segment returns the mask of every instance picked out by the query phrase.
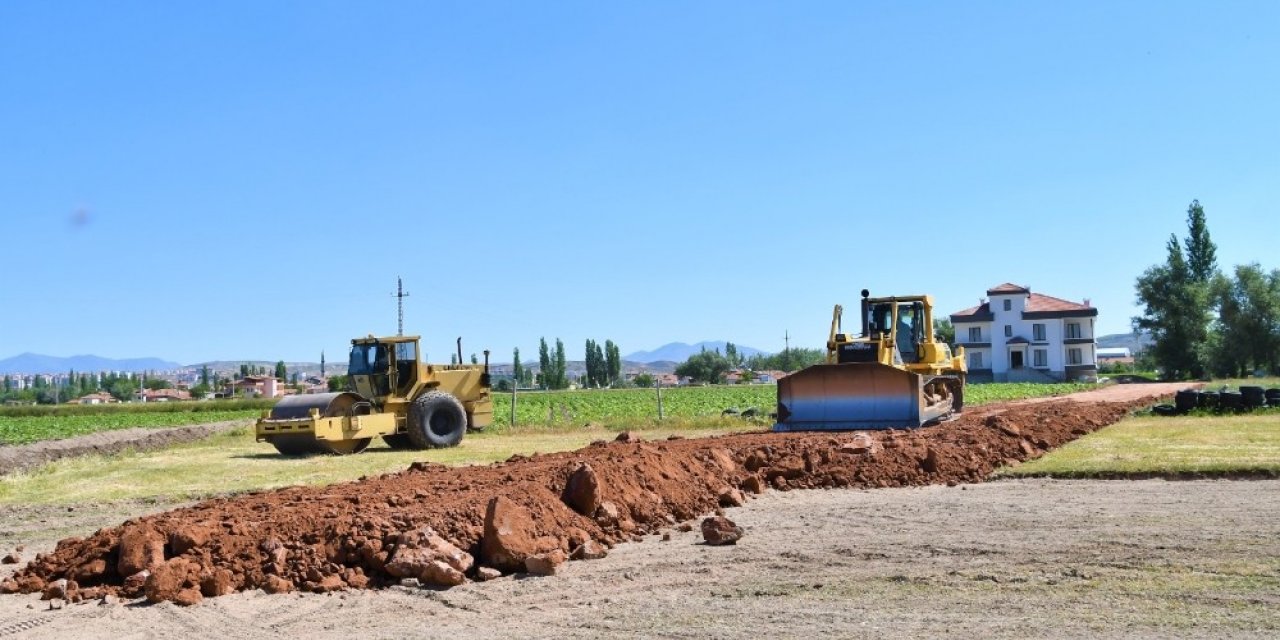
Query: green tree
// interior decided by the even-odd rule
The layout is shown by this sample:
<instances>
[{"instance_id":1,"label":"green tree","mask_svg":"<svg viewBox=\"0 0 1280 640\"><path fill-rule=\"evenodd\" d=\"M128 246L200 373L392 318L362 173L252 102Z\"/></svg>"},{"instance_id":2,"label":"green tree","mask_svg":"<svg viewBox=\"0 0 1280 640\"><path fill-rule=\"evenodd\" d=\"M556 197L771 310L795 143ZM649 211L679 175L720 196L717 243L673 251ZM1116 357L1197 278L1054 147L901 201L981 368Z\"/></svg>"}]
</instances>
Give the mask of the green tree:
<instances>
[{"instance_id":1,"label":"green tree","mask_svg":"<svg viewBox=\"0 0 1280 640\"><path fill-rule=\"evenodd\" d=\"M1185 241L1186 249L1186 259L1190 277L1195 283L1204 284L1209 282L1217 272L1216 255L1216 247L1210 238L1204 211L1198 200L1193 200L1189 206L1187 213L1188 235Z\"/></svg>"},{"instance_id":2,"label":"green tree","mask_svg":"<svg viewBox=\"0 0 1280 640\"><path fill-rule=\"evenodd\" d=\"M683 363L676 367L675 373L680 376L686 376L697 382L719 383L731 368L729 361L717 351L708 351L704 349L698 353L691 356Z\"/></svg>"},{"instance_id":3,"label":"green tree","mask_svg":"<svg viewBox=\"0 0 1280 640\"><path fill-rule=\"evenodd\" d=\"M595 355L596 349L594 340L588 338L585 342L584 355L585 378L584 386L588 387L595 386L597 379L597 364L595 360Z\"/></svg>"},{"instance_id":4,"label":"green tree","mask_svg":"<svg viewBox=\"0 0 1280 640\"><path fill-rule=\"evenodd\" d=\"M524 371L523 366L520 360L520 353L518 347L513 349L513 381L518 385L523 381L524 375Z\"/></svg>"},{"instance_id":5,"label":"green tree","mask_svg":"<svg viewBox=\"0 0 1280 640\"><path fill-rule=\"evenodd\" d=\"M607 339L605 345L606 373L606 377L610 386L615 386L623 381L622 370L622 361L618 345L611 340Z\"/></svg>"},{"instance_id":6,"label":"green tree","mask_svg":"<svg viewBox=\"0 0 1280 640\"><path fill-rule=\"evenodd\" d=\"M1167 255L1165 264L1149 267L1136 281L1137 302L1143 307L1143 314L1132 319L1135 330L1149 333L1153 340L1151 355L1167 379L1199 378L1205 374L1207 357L1210 350L1209 330L1211 291L1216 249L1209 238L1203 210L1198 201L1193 201L1188 210L1188 235L1186 254L1175 235L1171 235L1166 245Z\"/></svg>"},{"instance_id":7,"label":"green tree","mask_svg":"<svg viewBox=\"0 0 1280 640\"><path fill-rule=\"evenodd\" d=\"M328 378L327 383L328 390L331 392L345 391L349 386L349 377L346 375L335 375Z\"/></svg>"},{"instance_id":8,"label":"green tree","mask_svg":"<svg viewBox=\"0 0 1280 640\"><path fill-rule=\"evenodd\" d=\"M634 385L642 388L654 386L654 377L648 373L640 373L635 376L633 380Z\"/></svg>"},{"instance_id":9,"label":"green tree","mask_svg":"<svg viewBox=\"0 0 1280 640\"><path fill-rule=\"evenodd\" d=\"M154 390L172 388L172 384L166 380L155 378L148 378L143 383L143 387L150 390Z\"/></svg>"},{"instance_id":10,"label":"green tree","mask_svg":"<svg viewBox=\"0 0 1280 640\"><path fill-rule=\"evenodd\" d=\"M551 358L545 337L540 337L539 356L539 374L542 388L547 389L551 388L554 375Z\"/></svg>"},{"instance_id":11,"label":"green tree","mask_svg":"<svg viewBox=\"0 0 1280 640\"><path fill-rule=\"evenodd\" d=\"M470 360L471 364L475 365L479 363L479 361L476 354L472 353L470 356Z\"/></svg>"},{"instance_id":12,"label":"green tree","mask_svg":"<svg viewBox=\"0 0 1280 640\"><path fill-rule=\"evenodd\" d=\"M10 375L6 374L3 380L4 391L9 392L13 388L13 384L12 379Z\"/></svg>"},{"instance_id":13,"label":"green tree","mask_svg":"<svg viewBox=\"0 0 1280 640\"><path fill-rule=\"evenodd\" d=\"M281 360L276 363L274 371L274 377L282 381L287 380L288 376L287 369L285 363Z\"/></svg>"},{"instance_id":14,"label":"green tree","mask_svg":"<svg viewBox=\"0 0 1280 640\"><path fill-rule=\"evenodd\" d=\"M955 345L955 329L949 318L934 318L934 328L935 340L951 345Z\"/></svg>"},{"instance_id":15,"label":"green tree","mask_svg":"<svg viewBox=\"0 0 1280 640\"><path fill-rule=\"evenodd\" d=\"M742 355L739 352L735 344L731 342L726 342L725 349L725 358L732 368L736 368L742 366L744 360Z\"/></svg>"},{"instance_id":16,"label":"green tree","mask_svg":"<svg viewBox=\"0 0 1280 640\"><path fill-rule=\"evenodd\" d=\"M1220 376L1246 376L1256 369L1265 369L1273 373L1280 373L1280 269L1266 273L1259 264L1252 264L1235 266L1234 279L1219 275L1213 280L1212 295L1218 314L1209 341L1209 362L1213 373Z\"/></svg>"},{"instance_id":17,"label":"green tree","mask_svg":"<svg viewBox=\"0 0 1280 640\"><path fill-rule=\"evenodd\" d=\"M565 351L563 343L558 337L556 340L554 356L555 378L555 389L564 389L568 387L567 376Z\"/></svg>"},{"instance_id":18,"label":"green tree","mask_svg":"<svg viewBox=\"0 0 1280 640\"><path fill-rule=\"evenodd\" d=\"M210 372L207 364L202 366L201 370L200 379L200 383L207 386L210 382Z\"/></svg>"}]
</instances>

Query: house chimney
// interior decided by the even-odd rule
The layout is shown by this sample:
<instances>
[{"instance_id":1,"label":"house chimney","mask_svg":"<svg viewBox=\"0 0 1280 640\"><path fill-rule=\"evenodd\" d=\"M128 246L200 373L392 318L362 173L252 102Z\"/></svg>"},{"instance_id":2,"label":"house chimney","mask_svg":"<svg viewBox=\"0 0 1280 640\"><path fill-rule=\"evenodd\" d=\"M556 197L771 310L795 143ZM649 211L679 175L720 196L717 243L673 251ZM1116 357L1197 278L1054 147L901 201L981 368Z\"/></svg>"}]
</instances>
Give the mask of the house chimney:
<instances>
[{"instance_id":1,"label":"house chimney","mask_svg":"<svg viewBox=\"0 0 1280 640\"><path fill-rule=\"evenodd\" d=\"M1091 302L1089 298L1084 298L1083 303L1084 307L1089 307L1091 306Z\"/></svg>"}]
</instances>

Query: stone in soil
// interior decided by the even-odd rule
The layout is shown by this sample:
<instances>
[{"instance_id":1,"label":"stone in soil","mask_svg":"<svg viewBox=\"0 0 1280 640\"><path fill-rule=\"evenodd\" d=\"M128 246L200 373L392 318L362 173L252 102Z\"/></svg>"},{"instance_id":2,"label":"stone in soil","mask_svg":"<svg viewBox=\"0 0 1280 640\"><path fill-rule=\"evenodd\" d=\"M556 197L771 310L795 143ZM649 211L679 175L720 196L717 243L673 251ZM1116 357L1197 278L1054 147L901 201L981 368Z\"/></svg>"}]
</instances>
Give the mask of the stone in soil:
<instances>
[{"instance_id":1,"label":"stone in soil","mask_svg":"<svg viewBox=\"0 0 1280 640\"><path fill-rule=\"evenodd\" d=\"M601 503L599 479L591 465L584 463L575 470L569 477L563 493L563 501L578 513L588 516L594 515Z\"/></svg>"},{"instance_id":2,"label":"stone in soil","mask_svg":"<svg viewBox=\"0 0 1280 640\"><path fill-rule=\"evenodd\" d=\"M743 535L743 529L727 518L722 516L713 516L703 520L701 524L701 531L706 544L715 546L736 544Z\"/></svg>"}]
</instances>

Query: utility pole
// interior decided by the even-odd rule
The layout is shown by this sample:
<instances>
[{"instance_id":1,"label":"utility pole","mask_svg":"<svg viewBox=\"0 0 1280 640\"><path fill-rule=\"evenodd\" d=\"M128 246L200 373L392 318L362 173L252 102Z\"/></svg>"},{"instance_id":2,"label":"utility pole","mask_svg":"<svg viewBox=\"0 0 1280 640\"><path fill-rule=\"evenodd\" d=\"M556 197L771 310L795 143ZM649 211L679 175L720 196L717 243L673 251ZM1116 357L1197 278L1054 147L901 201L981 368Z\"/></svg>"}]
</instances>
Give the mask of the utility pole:
<instances>
[{"instance_id":1,"label":"utility pole","mask_svg":"<svg viewBox=\"0 0 1280 640\"><path fill-rule=\"evenodd\" d=\"M784 355L783 359L784 369L789 373L791 364L789 350L789 331L784 333Z\"/></svg>"},{"instance_id":2,"label":"utility pole","mask_svg":"<svg viewBox=\"0 0 1280 640\"><path fill-rule=\"evenodd\" d=\"M403 298L407 297L411 294L403 290L402 281L398 275L397 280L397 292L393 295L397 298L398 316L398 331L397 335L403 336Z\"/></svg>"}]
</instances>

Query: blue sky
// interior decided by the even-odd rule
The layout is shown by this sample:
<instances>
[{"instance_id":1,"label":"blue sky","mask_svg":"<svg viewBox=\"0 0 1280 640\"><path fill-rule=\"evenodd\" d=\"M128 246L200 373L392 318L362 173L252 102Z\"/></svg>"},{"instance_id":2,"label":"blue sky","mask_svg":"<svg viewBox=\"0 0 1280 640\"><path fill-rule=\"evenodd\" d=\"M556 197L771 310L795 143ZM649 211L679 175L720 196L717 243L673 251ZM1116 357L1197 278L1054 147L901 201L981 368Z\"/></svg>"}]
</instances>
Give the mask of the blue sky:
<instances>
[{"instance_id":1,"label":"blue sky","mask_svg":"<svg viewBox=\"0 0 1280 640\"><path fill-rule=\"evenodd\" d=\"M564 339L570 358L580 357L585 338L614 339L625 353L670 342L725 338L763 350L823 343L832 303L853 304L861 287L879 294L933 293L946 314L973 305L988 287L1011 280L1048 295L1094 301L1102 333L1127 332L1134 309L1133 278L1162 258L1168 233L1185 234L1185 208L1194 197L1204 204L1222 267L1254 261L1275 269L1280 160L1280 3L742 2L305 2L8 2L0 4L0 204L6 269L0 296L0 358L26 351L55 355L156 356L188 363L214 359L335 359L353 335L395 332L395 277L406 282L406 332L424 334L429 355L442 361L460 334L469 353L488 346L504 362L514 346L535 358L539 336Z\"/></svg>"}]
</instances>

